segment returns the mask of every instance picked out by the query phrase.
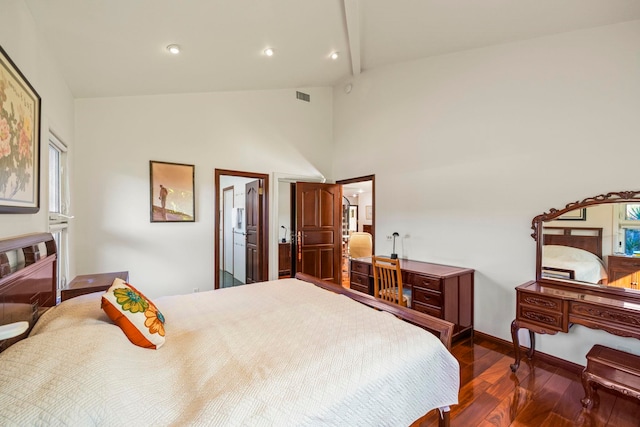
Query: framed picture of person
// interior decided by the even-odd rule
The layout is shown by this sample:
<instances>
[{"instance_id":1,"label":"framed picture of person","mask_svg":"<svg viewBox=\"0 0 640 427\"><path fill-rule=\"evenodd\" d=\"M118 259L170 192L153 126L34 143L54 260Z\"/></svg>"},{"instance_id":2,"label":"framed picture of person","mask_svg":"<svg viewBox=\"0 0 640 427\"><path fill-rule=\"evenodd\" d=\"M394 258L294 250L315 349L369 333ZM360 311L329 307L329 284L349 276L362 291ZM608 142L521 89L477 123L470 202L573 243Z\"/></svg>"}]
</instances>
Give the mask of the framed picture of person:
<instances>
[{"instance_id":1,"label":"framed picture of person","mask_svg":"<svg viewBox=\"0 0 640 427\"><path fill-rule=\"evenodd\" d=\"M195 222L195 203L194 190L195 166L193 165L155 161L150 161L150 222Z\"/></svg>"}]
</instances>

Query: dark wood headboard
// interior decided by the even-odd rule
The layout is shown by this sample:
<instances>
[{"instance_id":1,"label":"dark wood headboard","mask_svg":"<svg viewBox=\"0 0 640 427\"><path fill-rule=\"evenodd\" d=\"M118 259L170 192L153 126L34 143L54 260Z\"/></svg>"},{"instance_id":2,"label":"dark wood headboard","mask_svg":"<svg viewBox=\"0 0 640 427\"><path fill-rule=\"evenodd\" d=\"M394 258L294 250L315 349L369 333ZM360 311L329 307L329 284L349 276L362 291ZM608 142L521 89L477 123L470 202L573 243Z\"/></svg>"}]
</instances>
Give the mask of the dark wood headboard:
<instances>
[{"instance_id":1,"label":"dark wood headboard","mask_svg":"<svg viewBox=\"0 0 640 427\"><path fill-rule=\"evenodd\" d=\"M0 352L12 344L26 337L31 328L43 312L48 308L56 305L56 287L57 255L55 242L51 233L34 233L0 240L0 325L21 321L27 321L31 324L29 330L20 336L0 342ZM11 254L15 251L17 256L24 256L24 262L17 266L12 266L10 262Z\"/></svg>"},{"instance_id":2,"label":"dark wood headboard","mask_svg":"<svg viewBox=\"0 0 640 427\"><path fill-rule=\"evenodd\" d=\"M585 250L594 254L602 259L602 228L588 227L543 227L543 245L558 245L572 247Z\"/></svg>"}]
</instances>

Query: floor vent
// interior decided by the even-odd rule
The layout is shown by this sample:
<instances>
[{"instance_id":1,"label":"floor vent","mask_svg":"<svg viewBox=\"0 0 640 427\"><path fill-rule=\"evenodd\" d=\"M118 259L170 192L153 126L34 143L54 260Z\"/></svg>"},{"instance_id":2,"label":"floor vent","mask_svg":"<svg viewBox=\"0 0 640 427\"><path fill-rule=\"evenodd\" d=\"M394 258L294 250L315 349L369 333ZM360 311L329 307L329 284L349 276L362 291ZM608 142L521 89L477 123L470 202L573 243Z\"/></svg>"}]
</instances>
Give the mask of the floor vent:
<instances>
[{"instance_id":1,"label":"floor vent","mask_svg":"<svg viewBox=\"0 0 640 427\"><path fill-rule=\"evenodd\" d=\"M296 91L296 98L303 101L310 102L310 95L299 91Z\"/></svg>"}]
</instances>

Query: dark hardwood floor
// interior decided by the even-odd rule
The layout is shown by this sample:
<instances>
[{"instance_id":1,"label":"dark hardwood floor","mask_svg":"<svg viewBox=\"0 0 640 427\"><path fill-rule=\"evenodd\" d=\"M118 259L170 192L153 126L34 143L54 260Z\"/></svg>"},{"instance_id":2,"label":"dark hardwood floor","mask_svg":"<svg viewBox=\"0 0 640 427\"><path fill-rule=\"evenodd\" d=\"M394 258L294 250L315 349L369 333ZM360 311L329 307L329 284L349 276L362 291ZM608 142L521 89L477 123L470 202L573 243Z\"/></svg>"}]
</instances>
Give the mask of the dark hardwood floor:
<instances>
[{"instance_id":1,"label":"dark hardwood floor","mask_svg":"<svg viewBox=\"0 0 640 427\"><path fill-rule=\"evenodd\" d=\"M640 426L640 401L599 388L600 403L597 408L588 410L582 408L580 401L584 394L579 374L549 364L534 358L532 362L524 358L516 374L512 373L509 366L513 361L513 353L509 346L476 335L473 344L469 338L453 344L452 352L459 361L461 369L461 386L458 405L451 408L451 427L493 426L560 427L570 426L593 427L636 427ZM437 414L432 413L423 420L422 426L437 426Z\"/></svg>"}]
</instances>

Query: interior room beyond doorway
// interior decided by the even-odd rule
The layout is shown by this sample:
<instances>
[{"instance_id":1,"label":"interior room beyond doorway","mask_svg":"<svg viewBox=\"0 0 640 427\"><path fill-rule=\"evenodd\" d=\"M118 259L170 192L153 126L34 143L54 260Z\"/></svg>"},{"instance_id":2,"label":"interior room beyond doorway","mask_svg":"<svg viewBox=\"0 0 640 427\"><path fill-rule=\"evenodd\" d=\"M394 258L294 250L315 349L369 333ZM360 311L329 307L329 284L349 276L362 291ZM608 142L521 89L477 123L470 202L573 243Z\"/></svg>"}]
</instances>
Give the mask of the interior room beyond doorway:
<instances>
[{"instance_id":1,"label":"interior room beyond doorway","mask_svg":"<svg viewBox=\"0 0 640 427\"><path fill-rule=\"evenodd\" d=\"M342 237L343 244L342 259L342 285L349 288L350 264L349 260L351 256L349 249L352 233L369 233L371 236L371 254L374 254L375 240L375 199L374 195L375 183L375 175L367 176L337 181L337 183L342 185L343 200Z\"/></svg>"}]
</instances>

